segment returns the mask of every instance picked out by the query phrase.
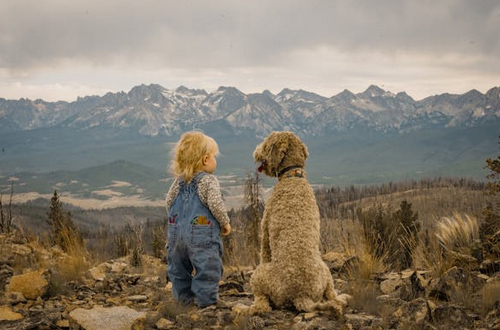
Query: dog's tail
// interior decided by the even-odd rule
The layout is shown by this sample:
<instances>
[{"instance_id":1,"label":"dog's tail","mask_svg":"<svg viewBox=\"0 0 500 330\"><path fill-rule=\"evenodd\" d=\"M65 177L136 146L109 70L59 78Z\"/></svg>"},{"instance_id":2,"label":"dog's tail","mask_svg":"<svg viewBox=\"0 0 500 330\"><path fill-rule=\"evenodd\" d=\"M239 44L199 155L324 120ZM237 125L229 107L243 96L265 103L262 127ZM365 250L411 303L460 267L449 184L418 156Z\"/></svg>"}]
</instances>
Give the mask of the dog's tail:
<instances>
[{"instance_id":1,"label":"dog's tail","mask_svg":"<svg viewBox=\"0 0 500 330\"><path fill-rule=\"evenodd\" d=\"M339 301L336 299L332 299L334 300L329 300L315 303L314 310L323 311L330 311L334 313L337 318L342 318L343 314L343 304Z\"/></svg>"},{"instance_id":2,"label":"dog's tail","mask_svg":"<svg viewBox=\"0 0 500 330\"><path fill-rule=\"evenodd\" d=\"M308 297L301 298L295 299L294 304L297 310L302 311L310 312L315 311L330 311L334 313L337 318L341 319L343 314L342 315L343 306L342 302L336 299L336 296L332 299L319 302L315 302Z\"/></svg>"},{"instance_id":3,"label":"dog's tail","mask_svg":"<svg viewBox=\"0 0 500 330\"><path fill-rule=\"evenodd\" d=\"M341 318L343 309L347 304L347 300L339 297L334 289L333 281L329 281L325 289L324 296L325 300L321 302L316 303L315 310L330 310L335 313L337 317Z\"/></svg>"}]
</instances>

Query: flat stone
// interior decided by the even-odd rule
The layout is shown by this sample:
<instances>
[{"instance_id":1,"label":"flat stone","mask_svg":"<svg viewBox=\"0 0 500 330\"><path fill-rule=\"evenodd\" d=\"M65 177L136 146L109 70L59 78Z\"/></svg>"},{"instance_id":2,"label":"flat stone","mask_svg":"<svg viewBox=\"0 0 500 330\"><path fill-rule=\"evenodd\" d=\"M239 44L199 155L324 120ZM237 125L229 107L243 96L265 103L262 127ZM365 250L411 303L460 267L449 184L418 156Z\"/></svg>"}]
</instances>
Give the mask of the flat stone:
<instances>
[{"instance_id":1,"label":"flat stone","mask_svg":"<svg viewBox=\"0 0 500 330\"><path fill-rule=\"evenodd\" d=\"M23 319L23 315L19 313L13 312L10 307L5 305L1 305L0 308L0 321L14 321L18 320Z\"/></svg>"},{"instance_id":2,"label":"flat stone","mask_svg":"<svg viewBox=\"0 0 500 330\"><path fill-rule=\"evenodd\" d=\"M145 295L133 295L128 297L128 300L134 302L143 302L148 300L148 297Z\"/></svg>"},{"instance_id":3,"label":"flat stone","mask_svg":"<svg viewBox=\"0 0 500 330\"><path fill-rule=\"evenodd\" d=\"M96 306L91 309L85 309L79 308L72 311L69 315L69 320L71 328L76 328L78 326L86 330L101 330L105 328L108 330L136 330L143 329L146 316L146 312L138 312L126 306L122 306L107 308L100 306Z\"/></svg>"}]
</instances>

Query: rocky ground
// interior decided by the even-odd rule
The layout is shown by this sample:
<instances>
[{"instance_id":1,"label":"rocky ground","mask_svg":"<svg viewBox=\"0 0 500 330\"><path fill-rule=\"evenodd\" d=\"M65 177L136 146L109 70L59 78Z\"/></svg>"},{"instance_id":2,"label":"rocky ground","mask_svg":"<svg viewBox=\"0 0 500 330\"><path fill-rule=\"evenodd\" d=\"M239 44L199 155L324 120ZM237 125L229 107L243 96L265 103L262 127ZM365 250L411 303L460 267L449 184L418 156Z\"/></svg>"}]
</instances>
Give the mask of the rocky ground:
<instances>
[{"instance_id":1,"label":"rocky ground","mask_svg":"<svg viewBox=\"0 0 500 330\"><path fill-rule=\"evenodd\" d=\"M313 312L307 313L285 310L276 310L264 315L249 315L248 310L253 298L249 282L252 273L251 269L226 268L226 274L220 285L220 304L203 309L182 307L173 302L170 286L165 279L165 264L159 259L143 255L140 267L131 267L129 257L108 261L87 270L82 280L62 284L54 270L57 263L65 262L68 257L57 248L42 252L32 245L12 240L0 234L0 329L179 329L402 329L500 329L500 262L490 262L475 272L454 266L437 280L431 278L428 272L411 270L381 274L372 277L366 283L350 283L342 272L348 262L342 255L331 253L324 256L331 269L338 292L349 301L342 319L338 319L328 312Z\"/></svg>"}]
</instances>

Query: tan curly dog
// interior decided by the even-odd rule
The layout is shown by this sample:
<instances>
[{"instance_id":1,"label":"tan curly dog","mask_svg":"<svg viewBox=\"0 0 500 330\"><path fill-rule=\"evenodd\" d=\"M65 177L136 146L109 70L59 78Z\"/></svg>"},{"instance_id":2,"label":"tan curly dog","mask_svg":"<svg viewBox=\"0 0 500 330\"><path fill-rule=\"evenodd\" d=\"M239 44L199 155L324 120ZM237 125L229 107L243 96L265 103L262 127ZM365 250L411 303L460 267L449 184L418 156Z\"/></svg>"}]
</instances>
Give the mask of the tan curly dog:
<instances>
[{"instance_id":1,"label":"tan curly dog","mask_svg":"<svg viewBox=\"0 0 500 330\"><path fill-rule=\"evenodd\" d=\"M330 271L322 259L319 249L320 235L320 223L319 212L314 193L306 178L305 165L308 152L303 142L292 132L273 132L257 146L253 154L255 161L262 165L258 168L267 175L278 179L272 194L266 203L261 226L261 262L250 279L254 296L254 300L251 311L258 314L270 311L272 307L279 308L294 308L299 311L332 310L340 317L342 313L342 303L337 298Z\"/></svg>"}]
</instances>

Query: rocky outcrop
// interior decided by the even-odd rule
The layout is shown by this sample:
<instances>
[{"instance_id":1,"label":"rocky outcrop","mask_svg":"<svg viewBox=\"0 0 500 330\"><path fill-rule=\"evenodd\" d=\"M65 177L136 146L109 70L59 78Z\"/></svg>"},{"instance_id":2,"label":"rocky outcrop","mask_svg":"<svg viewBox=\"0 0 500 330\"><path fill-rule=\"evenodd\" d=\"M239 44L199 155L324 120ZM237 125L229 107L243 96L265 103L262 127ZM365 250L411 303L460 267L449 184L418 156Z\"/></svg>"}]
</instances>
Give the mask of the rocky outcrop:
<instances>
[{"instance_id":1,"label":"rocky outcrop","mask_svg":"<svg viewBox=\"0 0 500 330\"><path fill-rule=\"evenodd\" d=\"M219 287L220 299L218 305L201 308L180 306L173 301L170 283L166 282L166 266L162 260L148 256L142 256L142 267L132 267L127 257L108 261L92 267L81 281L67 282L63 293L43 292L47 282L51 282L50 273L42 270L13 275L14 264L4 262L9 267L2 280L8 283L6 292L0 292L0 329L7 329L117 329L247 329L251 330L264 329L326 329L358 330L371 329L500 329L500 272L484 274L478 271L456 267L450 269L436 279L429 272L409 270L374 275L369 282L373 297L361 304L345 271L356 260L338 253L330 253L324 257L331 269L339 295L347 303L342 320L337 318L327 311L301 313L291 310L274 310L263 315L249 315L253 297L249 283L253 270L243 268L226 268L224 278ZM359 291L368 291L368 287L358 286ZM11 255L2 255L2 259L9 260Z\"/></svg>"}]
</instances>

